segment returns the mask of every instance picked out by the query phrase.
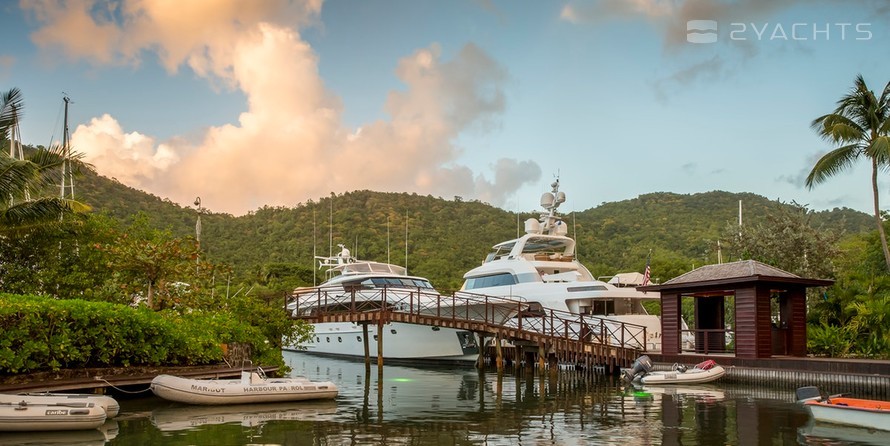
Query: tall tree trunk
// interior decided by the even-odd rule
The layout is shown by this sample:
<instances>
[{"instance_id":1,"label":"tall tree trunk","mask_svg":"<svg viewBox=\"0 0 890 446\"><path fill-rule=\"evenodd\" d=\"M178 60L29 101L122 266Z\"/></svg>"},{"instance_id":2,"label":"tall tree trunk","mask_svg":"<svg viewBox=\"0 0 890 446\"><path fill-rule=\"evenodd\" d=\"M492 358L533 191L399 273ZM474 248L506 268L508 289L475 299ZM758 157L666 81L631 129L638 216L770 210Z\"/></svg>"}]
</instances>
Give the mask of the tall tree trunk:
<instances>
[{"instance_id":1,"label":"tall tree trunk","mask_svg":"<svg viewBox=\"0 0 890 446\"><path fill-rule=\"evenodd\" d=\"M888 271L890 271L890 249L888 249L888 244L880 212L879 201L879 195L877 179L878 169L877 161L874 157L872 160L872 168L873 166L872 177L873 196L874 204L874 213L878 227L879 234L883 252Z\"/></svg>"}]
</instances>

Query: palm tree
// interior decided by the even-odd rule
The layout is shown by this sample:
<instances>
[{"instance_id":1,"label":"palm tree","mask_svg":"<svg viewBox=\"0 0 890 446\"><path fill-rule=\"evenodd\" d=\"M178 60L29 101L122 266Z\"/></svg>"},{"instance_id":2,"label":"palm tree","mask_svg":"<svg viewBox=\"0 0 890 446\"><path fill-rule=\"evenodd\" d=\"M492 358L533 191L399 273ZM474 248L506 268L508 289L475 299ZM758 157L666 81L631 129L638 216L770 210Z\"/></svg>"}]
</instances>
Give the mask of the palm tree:
<instances>
[{"instance_id":1,"label":"palm tree","mask_svg":"<svg viewBox=\"0 0 890 446\"><path fill-rule=\"evenodd\" d=\"M888 270L890 270L890 254L879 205L878 172L890 166L890 82L885 86L879 98L873 91L869 90L862 76L858 75L852 89L837 102L837 107L834 112L817 118L811 123L812 128L824 139L841 146L830 151L819 159L806 179L806 185L809 189L849 167L860 157L865 157L872 163L872 187L874 212L884 255Z\"/></svg>"},{"instance_id":2,"label":"palm tree","mask_svg":"<svg viewBox=\"0 0 890 446\"><path fill-rule=\"evenodd\" d=\"M60 220L60 216L74 212L85 212L89 207L76 201L49 196L45 194L50 186L58 182L64 157L64 148L58 146L48 149L39 148L28 155L27 159L21 160L14 158L4 151L0 151L0 233L20 230L35 226L54 224ZM0 106L0 139L5 140L13 127L21 117L22 97L20 90L13 88L2 95Z\"/></svg>"}]
</instances>

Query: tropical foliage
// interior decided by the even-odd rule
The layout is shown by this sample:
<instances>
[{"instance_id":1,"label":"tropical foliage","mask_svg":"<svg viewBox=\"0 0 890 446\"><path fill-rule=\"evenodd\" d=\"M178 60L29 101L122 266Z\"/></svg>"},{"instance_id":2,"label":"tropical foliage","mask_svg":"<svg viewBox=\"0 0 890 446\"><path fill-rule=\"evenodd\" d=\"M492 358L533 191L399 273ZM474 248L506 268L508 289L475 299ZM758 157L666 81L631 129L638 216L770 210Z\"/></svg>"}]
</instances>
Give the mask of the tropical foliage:
<instances>
[{"instance_id":1,"label":"tropical foliage","mask_svg":"<svg viewBox=\"0 0 890 446\"><path fill-rule=\"evenodd\" d=\"M18 159L11 156L4 146L0 151L0 210L0 233L7 234L24 230L37 225L48 225L60 221L65 214L87 211L88 207L74 200L59 198L48 193L50 186L59 183L62 164L66 161L62 147L46 149L29 150L27 159ZM23 101L20 90L12 89L2 95L0 107L0 134L4 145L13 144L12 132L22 115ZM74 165L82 166L75 161Z\"/></svg>"},{"instance_id":2,"label":"tropical foliage","mask_svg":"<svg viewBox=\"0 0 890 446\"><path fill-rule=\"evenodd\" d=\"M850 167L860 158L866 158L871 166L871 174L874 214L888 273L890 270L890 254L879 203L878 176L879 171L890 166L890 81L879 96L869 89L862 76L858 75L854 83L854 87L838 101L836 109L831 113L818 117L812 122L812 126L823 139L839 146L820 158L806 179L806 186L811 188Z\"/></svg>"}]
</instances>

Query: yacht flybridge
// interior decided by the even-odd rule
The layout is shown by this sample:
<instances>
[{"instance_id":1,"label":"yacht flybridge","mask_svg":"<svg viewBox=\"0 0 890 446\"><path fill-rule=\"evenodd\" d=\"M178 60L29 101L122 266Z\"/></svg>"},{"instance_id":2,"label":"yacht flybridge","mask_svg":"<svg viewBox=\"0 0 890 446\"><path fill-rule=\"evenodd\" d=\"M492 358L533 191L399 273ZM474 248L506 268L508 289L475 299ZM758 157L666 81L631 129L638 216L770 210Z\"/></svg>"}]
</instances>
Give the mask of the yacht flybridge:
<instances>
[{"instance_id":1,"label":"yacht flybridge","mask_svg":"<svg viewBox=\"0 0 890 446\"><path fill-rule=\"evenodd\" d=\"M544 193L541 198L541 206L547 211L541 214L539 220L529 219L525 222L525 234L518 238L495 245L482 264L466 273L461 291L519 299L529 304L531 311L549 309L565 311L575 314L592 315L619 322L645 326L647 334L646 345L640 347L648 351L661 351L661 326L659 316L649 315L642 303L646 301L658 301L660 297L656 292L643 293L631 287L620 287L595 279L587 268L577 259L575 240L567 236L567 226L557 213L557 209L566 199L565 193L559 190L559 179L552 183L552 191Z\"/></svg>"}]
</instances>

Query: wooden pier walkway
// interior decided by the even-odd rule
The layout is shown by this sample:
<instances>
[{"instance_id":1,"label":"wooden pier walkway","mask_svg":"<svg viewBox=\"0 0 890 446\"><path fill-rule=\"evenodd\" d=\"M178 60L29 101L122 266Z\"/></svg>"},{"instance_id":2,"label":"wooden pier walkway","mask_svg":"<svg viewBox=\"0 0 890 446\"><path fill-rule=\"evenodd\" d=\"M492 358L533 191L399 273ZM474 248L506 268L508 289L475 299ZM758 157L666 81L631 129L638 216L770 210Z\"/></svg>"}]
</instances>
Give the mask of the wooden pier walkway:
<instances>
[{"instance_id":1,"label":"wooden pier walkway","mask_svg":"<svg viewBox=\"0 0 890 446\"><path fill-rule=\"evenodd\" d=\"M623 367L629 367L642 354L647 336L646 327L590 315L578 315L551 309L530 310L528 304L515 300L464 292L455 292L447 295L416 288L385 288L347 292L341 290L328 292L320 288L288 298L286 306L292 318L303 320L310 323L350 322L364 325L366 331L370 325L377 325L378 347L378 366L382 366L383 326L390 322L397 322L466 330L473 332L483 338L495 338L497 348L505 340L520 349L532 348L525 354L534 355L540 364L566 363L616 374ZM364 336L366 364L370 362L368 347L368 336ZM499 367L503 363L499 348L495 359ZM480 342L480 365L483 361L484 343Z\"/></svg>"}]
</instances>

